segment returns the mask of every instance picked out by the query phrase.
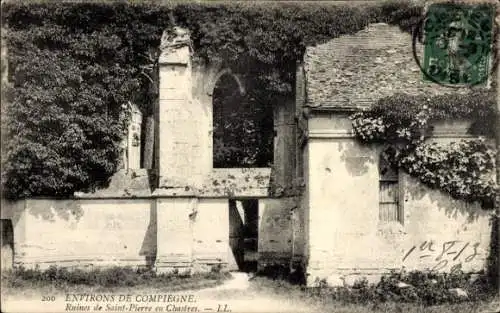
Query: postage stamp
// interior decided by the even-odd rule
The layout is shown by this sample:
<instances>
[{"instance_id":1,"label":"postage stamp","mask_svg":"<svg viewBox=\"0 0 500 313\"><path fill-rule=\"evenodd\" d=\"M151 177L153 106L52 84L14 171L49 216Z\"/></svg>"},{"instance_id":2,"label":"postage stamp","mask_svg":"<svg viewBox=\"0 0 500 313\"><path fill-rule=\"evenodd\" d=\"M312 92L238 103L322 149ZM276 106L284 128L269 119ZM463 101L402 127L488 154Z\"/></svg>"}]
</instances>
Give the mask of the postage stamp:
<instances>
[{"instance_id":1,"label":"postage stamp","mask_svg":"<svg viewBox=\"0 0 500 313\"><path fill-rule=\"evenodd\" d=\"M492 4L470 3L435 3L428 6L425 19L424 32L424 60L423 65L424 79L443 84L472 86L485 83L488 79L492 54L495 9Z\"/></svg>"}]
</instances>

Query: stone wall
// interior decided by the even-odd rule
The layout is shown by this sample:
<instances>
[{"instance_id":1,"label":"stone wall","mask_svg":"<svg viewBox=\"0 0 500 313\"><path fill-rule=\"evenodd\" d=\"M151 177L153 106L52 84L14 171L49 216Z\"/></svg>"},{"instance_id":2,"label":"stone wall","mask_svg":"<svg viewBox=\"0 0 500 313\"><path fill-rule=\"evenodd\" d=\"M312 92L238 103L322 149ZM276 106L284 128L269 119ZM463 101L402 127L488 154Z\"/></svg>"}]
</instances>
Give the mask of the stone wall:
<instances>
[{"instance_id":1,"label":"stone wall","mask_svg":"<svg viewBox=\"0 0 500 313\"><path fill-rule=\"evenodd\" d=\"M401 222L384 222L379 219L379 181L378 164L381 147L359 144L352 134L347 114L315 114L309 119L308 164L308 229L309 242L308 253L308 284L313 285L317 279L326 279L331 285L341 285L345 282L350 283L364 276L374 281L390 270L405 267L410 270L436 269L442 271L449 271L454 267L460 267L465 271L477 272L485 268L489 250L491 231L488 213L477 205L455 200L441 191L429 189L407 174L400 174L399 188L402 192L401 201L403 217ZM437 127L438 135L431 140L445 142L464 137L463 129L452 129L448 126Z\"/></svg>"},{"instance_id":2,"label":"stone wall","mask_svg":"<svg viewBox=\"0 0 500 313\"><path fill-rule=\"evenodd\" d=\"M135 198L129 197L87 197L70 200L40 199L21 200L15 202L3 201L2 206L2 221L11 221L13 226L14 250L14 264L44 269L52 265L83 268L114 266L153 267L159 272L179 271L208 271L214 265L229 270L238 270L237 256L230 240L234 224L230 220L230 208L228 198L152 197ZM282 199L259 199L259 237L257 258L263 267L274 264L288 265L293 255L295 260L302 261L303 233L300 219L297 215L296 198Z\"/></svg>"},{"instance_id":3,"label":"stone wall","mask_svg":"<svg viewBox=\"0 0 500 313\"><path fill-rule=\"evenodd\" d=\"M154 266L158 272L181 271L207 271L213 266L221 266L229 271L241 269L236 261L238 257L231 234L236 225L231 218L229 199L259 199L259 237L257 258L264 266L271 263L288 265L293 253L298 260L302 257L303 233L295 198L267 199L270 179L270 169L217 169L209 176L201 189L190 189L179 194L176 190L151 188L150 170L121 170L112 177L108 188L91 193L77 193L75 199L62 200L48 199L33 199L11 202L2 200L2 222L9 221L13 224L14 252L14 262L29 267L39 265L42 269L52 265L81 267L104 266ZM4 251L6 259L10 251Z\"/></svg>"},{"instance_id":4,"label":"stone wall","mask_svg":"<svg viewBox=\"0 0 500 313\"><path fill-rule=\"evenodd\" d=\"M14 264L30 267L38 266L42 269L51 265L84 267L117 265L122 266L147 266L146 258L155 254L155 231L156 223L154 211L150 201L146 199L105 199L65 200L32 199L13 202L3 202L2 209L5 213L4 217L12 221L14 234Z\"/></svg>"},{"instance_id":5,"label":"stone wall","mask_svg":"<svg viewBox=\"0 0 500 313\"><path fill-rule=\"evenodd\" d=\"M287 198L283 199L261 199L259 202L259 259L261 268L268 266L278 264L287 266L294 256L300 256L303 244L301 239L300 225L292 226L295 216L294 212L296 211L297 201L295 198Z\"/></svg>"},{"instance_id":6,"label":"stone wall","mask_svg":"<svg viewBox=\"0 0 500 313\"><path fill-rule=\"evenodd\" d=\"M162 199L157 201L150 199L94 199L60 200L35 199L2 203L3 213L2 220L10 220L13 224L14 250L14 264L29 267L39 266L42 270L52 265L67 267L89 268L107 266L156 267L159 272L176 269L193 271L208 270L213 264L231 265L234 260L229 245L228 200L220 199L201 199L193 216L193 203L183 198Z\"/></svg>"}]
</instances>

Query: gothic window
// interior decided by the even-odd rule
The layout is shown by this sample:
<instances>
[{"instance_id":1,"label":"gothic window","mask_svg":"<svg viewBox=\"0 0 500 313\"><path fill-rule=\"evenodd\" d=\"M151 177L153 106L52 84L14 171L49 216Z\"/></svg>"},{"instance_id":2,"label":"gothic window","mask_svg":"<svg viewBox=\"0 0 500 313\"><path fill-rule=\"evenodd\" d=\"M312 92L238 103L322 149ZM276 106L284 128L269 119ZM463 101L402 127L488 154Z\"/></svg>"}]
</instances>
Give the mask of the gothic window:
<instances>
[{"instance_id":1,"label":"gothic window","mask_svg":"<svg viewBox=\"0 0 500 313\"><path fill-rule=\"evenodd\" d=\"M218 79L213 92L213 168L269 167L273 159L273 119L272 106L264 104L256 100L253 91L242 93L240 83L232 74L224 74Z\"/></svg>"}]
</instances>

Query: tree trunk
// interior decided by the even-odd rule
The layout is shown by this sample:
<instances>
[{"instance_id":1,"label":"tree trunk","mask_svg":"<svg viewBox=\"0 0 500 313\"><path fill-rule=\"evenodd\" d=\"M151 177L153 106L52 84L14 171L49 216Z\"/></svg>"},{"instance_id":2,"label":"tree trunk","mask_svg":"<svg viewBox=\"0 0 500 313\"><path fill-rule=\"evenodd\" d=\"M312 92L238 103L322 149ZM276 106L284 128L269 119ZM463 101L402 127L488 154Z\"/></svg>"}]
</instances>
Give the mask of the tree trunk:
<instances>
[{"instance_id":1,"label":"tree trunk","mask_svg":"<svg viewBox=\"0 0 500 313\"><path fill-rule=\"evenodd\" d=\"M148 169L153 169L154 147L155 127L154 114L150 114L145 117L144 136L143 168Z\"/></svg>"},{"instance_id":2,"label":"tree trunk","mask_svg":"<svg viewBox=\"0 0 500 313\"><path fill-rule=\"evenodd\" d=\"M496 90L497 101L496 102L496 132L495 136L496 142L496 160L495 169L496 183L497 187L500 186L500 66L497 64L497 69L496 76L493 76ZM496 240L496 251L492 251L489 253L495 253L496 257L496 282L497 292L500 296L500 191L497 189L495 200L495 211L497 227L496 230ZM496 46L496 50L498 54L500 50L500 32L497 31L496 38L497 41ZM496 16L496 23L500 22L500 16Z\"/></svg>"},{"instance_id":3,"label":"tree trunk","mask_svg":"<svg viewBox=\"0 0 500 313\"><path fill-rule=\"evenodd\" d=\"M146 115L143 121L144 140L143 153L143 168L148 169L152 169L156 166L155 161L155 155L154 148L156 133L155 117L157 113L159 97L159 66L157 62L159 57L160 52L158 48L152 48L148 51L152 67L152 71L150 74L151 81L149 85L149 91L150 101L149 106L146 110Z\"/></svg>"}]
</instances>

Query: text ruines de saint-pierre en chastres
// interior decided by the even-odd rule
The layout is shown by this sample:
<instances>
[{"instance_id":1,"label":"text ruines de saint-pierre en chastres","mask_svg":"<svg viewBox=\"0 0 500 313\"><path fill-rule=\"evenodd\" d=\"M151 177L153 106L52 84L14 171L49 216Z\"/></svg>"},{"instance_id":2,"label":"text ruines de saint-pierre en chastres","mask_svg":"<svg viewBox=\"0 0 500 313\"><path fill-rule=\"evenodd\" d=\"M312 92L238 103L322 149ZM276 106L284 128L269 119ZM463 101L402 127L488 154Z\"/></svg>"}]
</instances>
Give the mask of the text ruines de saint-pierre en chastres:
<instances>
[{"instance_id":1,"label":"text ruines de saint-pierre en chastres","mask_svg":"<svg viewBox=\"0 0 500 313\"><path fill-rule=\"evenodd\" d=\"M70 308L66 309L71 312L72 308L71 302L80 302L77 306L79 310L83 309L81 303L82 302L89 304L88 302L104 303L118 303L137 302L146 304L175 303L184 303L184 304L197 302L193 294L139 294L135 295L131 294L87 294L66 294L65 299ZM178 307L166 311L176 311L193 312L198 311L196 306L184 306L177 308ZM132 311L136 311L139 307L136 308L137 305L133 304L131 308ZM143 310L137 310L140 311L152 311L145 309L150 307L144 307Z\"/></svg>"}]
</instances>

